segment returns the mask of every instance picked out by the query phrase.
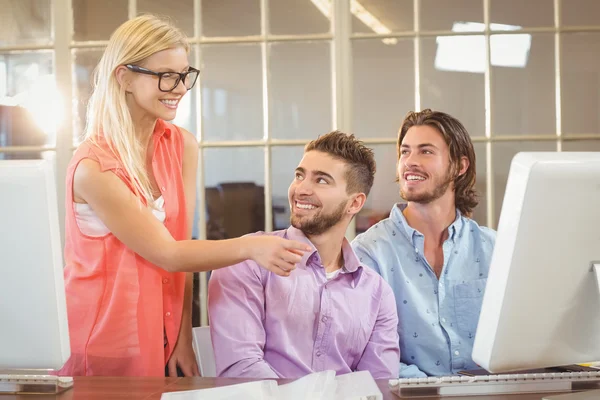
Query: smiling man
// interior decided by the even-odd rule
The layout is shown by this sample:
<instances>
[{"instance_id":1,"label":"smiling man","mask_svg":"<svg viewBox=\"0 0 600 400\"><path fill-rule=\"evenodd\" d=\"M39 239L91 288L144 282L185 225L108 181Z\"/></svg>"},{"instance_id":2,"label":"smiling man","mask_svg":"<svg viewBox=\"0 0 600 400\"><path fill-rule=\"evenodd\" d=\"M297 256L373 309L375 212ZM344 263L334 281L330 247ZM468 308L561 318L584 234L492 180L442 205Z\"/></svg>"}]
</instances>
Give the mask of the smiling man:
<instances>
[{"instance_id":1,"label":"smiling man","mask_svg":"<svg viewBox=\"0 0 600 400\"><path fill-rule=\"evenodd\" d=\"M476 177L474 148L467 131L459 121L448 114L427 109L420 112L409 112L400 129L397 145L398 152L397 173L401 196L407 203L394 205L389 217L375 225L354 240L353 246L360 261L370 266L390 284L395 293L399 318L398 329L401 353L400 377L424 377L428 375L452 375L461 370L479 368L470 359L495 239L495 231L479 225L469 217L477 202L474 186Z\"/></svg>"},{"instance_id":2,"label":"smiling man","mask_svg":"<svg viewBox=\"0 0 600 400\"><path fill-rule=\"evenodd\" d=\"M291 227L285 230L261 235L274 235L303 242L312 247L289 277L280 277L261 268L253 261L247 261L225 269L214 271L209 282L209 316L218 377L297 378L313 372L333 369L339 374L363 370L369 370L374 378L390 378L398 376L399 356L396 304L391 288L380 276L359 261L344 235L351 220L362 208L373 183L375 168L373 152L352 136L335 130L309 143L297 168L288 192L291 214Z\"/></svg>"}]
</instances>

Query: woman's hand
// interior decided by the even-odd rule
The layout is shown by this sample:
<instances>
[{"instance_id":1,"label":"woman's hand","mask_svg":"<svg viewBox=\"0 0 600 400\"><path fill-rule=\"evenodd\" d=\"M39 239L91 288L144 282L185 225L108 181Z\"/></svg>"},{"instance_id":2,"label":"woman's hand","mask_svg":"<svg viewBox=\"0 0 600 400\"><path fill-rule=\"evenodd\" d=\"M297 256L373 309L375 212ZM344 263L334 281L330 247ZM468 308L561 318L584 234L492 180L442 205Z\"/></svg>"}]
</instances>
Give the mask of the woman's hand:
<instances>
[{"instance_id":1,"label":"woman's hand","mask_svg":"<svg viewBox=\"0 0 600 400\"><path fill-rule=\"evenodd\" d=\"M190 328L189 332L181 332L171 356L168 362L168 372L170 377L177 377L177 365L180 369L186 377L191 376L200 376L195 354L192 345L192 333Z\"/></svg>"},{"instance_id":2,"label":"woman's hand","mask_svg":"<svg viewBox=\"0 0 600 400\"><path fill-rule=\"evenodd\" d=\"M262 267L280 276L289 276L292 270L296 269L296 264L300 262L305 252L313 250L307 244L274 236L248 236L248 247L250 256L249 258L256 262Z\"/></svg>"}]
</instances>

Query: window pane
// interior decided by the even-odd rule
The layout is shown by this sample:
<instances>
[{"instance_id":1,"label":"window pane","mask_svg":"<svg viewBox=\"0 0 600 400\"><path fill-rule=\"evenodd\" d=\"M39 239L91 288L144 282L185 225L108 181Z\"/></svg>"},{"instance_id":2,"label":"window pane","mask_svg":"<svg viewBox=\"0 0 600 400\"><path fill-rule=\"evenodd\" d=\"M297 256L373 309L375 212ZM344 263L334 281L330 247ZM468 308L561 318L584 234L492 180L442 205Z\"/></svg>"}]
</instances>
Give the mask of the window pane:
<instances>
[{"instance_id":1,"label":"window pane","mask_svg":"<svg viewBox=\"0 0 600 400\"><path fill-rule=\"evenodd\" d=\"M13 146L40 146L49 145L53 146L56 142L56 131L62 120L64 103L56 86L56 82L53 70L53 52L26 52L20 53L0 54L0 147Z\"/></svg>"},{"instance_id":2,"label":"window pane","mask_svg":"<svg viewBox=\"0 0 600 400\"><path fill-rule=\"evenodd\" d=\"M553 0L529 0L525 1L519 0L490 0L490 14L491 30L512 30L521 28L540 27L554 27L554 13Z\"/></svg>"},{"instance_id":3,"label":"window pane","mask_svg":"<svg viewBox=\"0 0 600 400\"><path fill-rule=\"evenodd\" d=\"M598 15L600 15L600 3L596 0L569 0L567 1L563 0L561 10L561 22L563 26L586 25L598 25Z\"/></svg>"},{"instance_id":4,"label":"window pane","mask_svg":"<svg viewBox=\"0 0 600 400\"><path fill-rule=\"evenodd\" d=\"M161 16L168 17L173 24L184 31L188 36L192 37L194 34L194 13L193 0L162 1L152 0L137 0L137 10L138 14L149 13Z\"/></svg>"},{"instance_id":5,"label":"window pane","mask_svg":"<svg viewBox=\"0 0 600 400\"><path fill-rule=\"evenodd\" d=\"M474 143L474 147L476 155L476 182L475 189L479 196L479 202L473 212L472 218L481 226L487 226L487 197L486 188L487 176L486 174L487 170L486 161L487 163L486 150L486 144L480 142Z\"/></svg>"},{"instance_id":6,"label":"window pane","mask_svg":"<svg viewBox=\"0 0 600 400\"><path fill-rule=\"evenodd\" d=\"M396 176L396 166L397 158L395 145L374 145L370 146L374 151L377 170L376 172L373 186L363 208L356 217L356 233L358 234L363 232L383 218L387 218L394 204L402 201L399 194L399 185L395 182Z\"/></svg>"},{"instance_id":7,"label":"window pane","mask_svg":"<svg viewBox=\"0 0 600 400\"><path fill-rule=\"evenodd\" d=\"M73 141L76 146L83 138L86 121L86 116L87 106L92 92L93 78L93 72L99 61L103 53L104 49L73 49L73 66L74 102L75 106L73 118Z\"/></svg>"},{"instance_id":8,"label":"window pane","mask_svg":"<svg viewBox=\"0 0 600 400\"><path fill-rule=\"evenodd\" d=\"M494 229L497 227L500 215L502 205L511 162L513 158L518 152L539 151L556 151L556 142L550 141L521 141L519 142L496 142L492 144L493 159L494 189L495 221Z\"/></svg>"},{"instance_id":9,"label":"window pane","mask_svg":"<svg viewBox=\"0 0 600 400\"><path fill-rule=\"evenodd\" d=\"M34 42L48 42L52 39L51 26L51 17L50 0L0 0L0 20L2 21L0 31L0 45L15 45Z\"/></svg>"},{"instance_id":10,"label":"window pane","mask_svg":"<svg viewBox=\"0 0 600 400\"><path fill-rule=\"evenodd\" d=\"M260 20L261 16L260 7L260 0L202 0L201 10L202 20L202 36L242 36L259 35L261 32L261 27Z\"/></svg>"},{"instance_id":11,"label":"window pane","mask_svg":"<svg viewBox=\"0 0 600 400\"><path fill-rule=\"evenodd\" d=\"M92 0L72 0L74 37L75 41L108 40L113 31L128 19L128 1L118 0L106 0L102 1Z\"/></svg>"},{"instance_id":12,"label":"window pane","mask_svg":"<svg viewBox=\"0 0 600 400\"><path fill-rule=\"evenodd\" d=\"M483 30L471 23L483 23L483 0L447 0L443 1L437 0L420 0L421 7L420 11L421 21L420 29L423 31L438 30L445 30L462 29L462 31L474 31Z\"/></svg>"},{"instance_id":13,"label":"window pane","mask_svg":"<svg viewBox=\"0 0 600 400\"><path fill-rule=\"evenodd\" d=\"M205 140L255 140L263 137L262 65L260 45L255 44L245 45L207 45L202 49L204 67L202 71L202 111Z\"/></svg>"},{"instance_id":14,"label":"window pane","mask_svg":"<svg viewBox=\"0 0 600 400\"><path fill-rule=\"evenodd\" d=\"M600 33L583 33L567 34L561 34L561 90L562 124L563 134L584 133L596 133L600 132L600 89L600 81L598 77L600 73Z\"/></svg>"},{"instance_id":15,"label":"window pane","mask_svg":"<svg viewBox=\"0 0 600 400\"><path fill-rule=\"evenodd\" d=\"M54 151L32 152L27 151L25 152L4 152L0 151L0 160L13 160L36 159L40 159L55 160L56 156Z\"/></svg>"},{"instance_id":16,"label":"window pane","mask_svg":"<svg viewBox=\"0 0 600 400\"><path fill-rule=\"evenodd\" d=\"M276 43L271 45L271 69L270 73L271 93L270 103L272 136L281 139L298 139L305 138L312 139L331 130L332 126L332 94L330 48L330 42L307 42L305 43Z\"/></svg>"},{"instance_id":17,"label":"window pane","mask_svg":"<svg viewBox=\"0 0 600 400\"><path fill-rule=\"evenodd\" d=\"M331 2L327 1L297 0L268 0L269 14L269 26L271 34L291 35L306 34L313 34L330 32L330 28Z\"/></svg>"},{"instance_id":18,"label":"window pane","mask_svg":"<svg viewBox=\"0 0 600 400\"><path fill-rule=\"evenodd\" d=\"M396 138L398 130L403 119L407 112L415 109L414 94L414 49L412 40L404 40L390 39L396 42L385 43L380 40L353 40L353 77L354 81L353 94L353 130L360 138Z\"/></svg>"},{"instance_id":19,"label":"window pane","mask_svg":"<svg viewBox=\"0 0 600 400\"><path fill-rule=\"evenodd\" d=\"M587 140L565 141L562 144L562 151L569 151L600 152L600 137L594 140Z\"/></svg>"},{"instance_id":20,"label":"window pane","mask_svg":"<svg viewBox=\"0 0 600 400\"><path fill-rule=\"evenodd\" d=\"M483 36L439 36L441 37L423 39L421 43L421 109L430 108L448 113L459 119L465 126L471 136L480 136L485 134L485 105L484 92L485 40Z\"/></svg>"},{"instance_id":21,"label":"window pane","mask_svg":"<svg viewBox=\"0 0 600 400\"><path fill-rule=\"evenodd\" d=\"M364 33L385 33L401 31L410 31L414 29L413 19L414 13L413 4L413 0L363 0L359 2L357 1L351 1L352 23L353 31Z\"/></svg>"},{"instance_id":22,"label":"window pane","mask_svg":"<svg viewBox=\"0 0 600 400\"><path fill-rule=\"evenodd\" d=\"M288 197L288 189L294 178L295 170L302 158L304 153L304 146L277 146L272 148L272 194L273 216L274 221L273 228L275 230L287 229L290 225L290 211Z\"/></svg>"},{"instance_id":23,"label":"window pane","mask_svg":"<svg viewBox=\"0 0 600 400\"><path fill-rule=\"evenodd\" d=\"M207 238L211 239L232 238L264 229L264 148L205 148L204 153L204 161L206 200L205 209L207 213Z\"/></svg>"},{"instance_id":24,"label":"window pane","mask_svg":"<svg viewBox=\"0 0 600 400\"><path fill-rule=\"evenodd\" d=\"M491 35L492 67L492 97L493 127L492 131L493 135L544 134L556 134L554 46L554 34L520 34L518 35ZM531 52L527 43L531 41Z\"/></svg>"}]
</instances>

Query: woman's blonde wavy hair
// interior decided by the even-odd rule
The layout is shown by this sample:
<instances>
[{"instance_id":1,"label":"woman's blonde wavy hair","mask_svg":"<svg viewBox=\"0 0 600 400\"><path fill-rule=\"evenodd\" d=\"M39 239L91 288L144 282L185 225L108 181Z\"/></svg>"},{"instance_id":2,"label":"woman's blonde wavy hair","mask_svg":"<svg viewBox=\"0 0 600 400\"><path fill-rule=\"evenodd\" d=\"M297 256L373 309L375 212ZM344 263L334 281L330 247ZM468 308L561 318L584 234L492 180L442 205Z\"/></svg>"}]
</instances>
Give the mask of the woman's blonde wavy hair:
<instances>
[{"instance_id":1,"label":"woman's blonde wavy hair","mask_svg":"<svg viewBox=\"0 0 600 400\"><path fill-rule=\"evenodd\" d=\"M139 64L157 52L176 47L183 47L189 55L190 49L186 35L167 21L152 15L141 15L122 24L111 36L106 49L94 72L93 81L93 90L87 109L87 122L85 130L85 139L96 145L100 134L104 137L110 149L121 163L130 180L135 194L145 199L147 204L153 204L153 195L149 177L146 168L146 150L136 135L130 111L127 105L125 89L117 82L116 71L119 66L130 64Z\"/></svg>"}]
</instances>

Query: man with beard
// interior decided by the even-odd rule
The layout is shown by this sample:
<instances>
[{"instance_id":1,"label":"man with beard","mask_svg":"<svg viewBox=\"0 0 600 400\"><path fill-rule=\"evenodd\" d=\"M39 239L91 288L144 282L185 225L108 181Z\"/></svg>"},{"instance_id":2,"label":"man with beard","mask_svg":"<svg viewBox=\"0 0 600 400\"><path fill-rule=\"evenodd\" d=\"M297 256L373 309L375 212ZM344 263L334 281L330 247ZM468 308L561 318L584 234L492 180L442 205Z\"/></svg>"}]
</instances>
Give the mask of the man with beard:
<instances>
[{"instance_id":1,"label":"man with beard","mask_svg":"<svg viewBox=\"0 0 600 400\"><path fill-rule=\"evenodd\" d=\"M407 203L393 206L390 216L353 240L353 247L360 260L375 270L390 284L395 294L399 319L398 329L401 353L400 377L407 378L456 374L460 370L479 368L472 360L471 355L495 239L495 231L479 225L469 217L478 202L474 189L476 174L474 149L467 131L459 121L448 114L427 109L420 112L410 112L405 118L400 130L397 145L398 154L397 173L401 196Z\"/></svg>"},{"instance_id":2,"label":"man with beard","mask_svg":"<svg viewBox=\"0 0 600 400\"><path fill-rule=\"evenodd\" d=\"M362 208L373 183L375 168L373 152L352 136L335 130L307 144L288 191L292 226L286 230L258 234L279 236L308 244L313 250L306 253L289 277L280 277L261 268L252 260L213 272L209 284L209 316L217 373L220 377L277 378L297 378L313 372L333 370L340 374L363 370L369 370L374 378L392 378L398 375L399 355L396 306L392 290L380 276L359 261L344 235L351 220Z\"/></svg>"}]
</instances>

